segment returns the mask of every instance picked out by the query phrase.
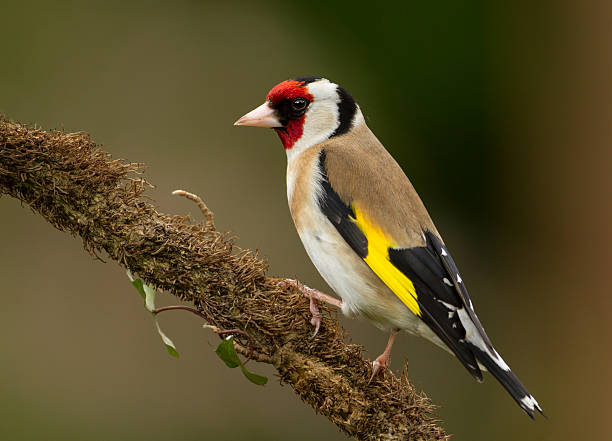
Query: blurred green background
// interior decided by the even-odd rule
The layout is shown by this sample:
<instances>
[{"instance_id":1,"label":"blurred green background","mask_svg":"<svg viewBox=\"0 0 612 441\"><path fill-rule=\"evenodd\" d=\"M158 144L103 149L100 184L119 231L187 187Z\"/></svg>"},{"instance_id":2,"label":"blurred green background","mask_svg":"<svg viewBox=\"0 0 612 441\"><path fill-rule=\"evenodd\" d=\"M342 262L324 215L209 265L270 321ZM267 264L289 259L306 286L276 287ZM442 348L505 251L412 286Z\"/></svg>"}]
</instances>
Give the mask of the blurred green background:
<instances>
[{"instance_id":1,"label":"blurred green background","mask_svg":"<svg viewBox=\"0 0 612 441\"><path fill-rule=\"evenodd\" d=\"M498 349L550 415L531 422L491 377L477 385L457 361L428 343L403 334L394 347L393 368L397 371L408 358L410 378L438 404L443 426L459 440L517 440L608 439L612 375L609 266L612 261L611 202L612 123L610 5L518 2L404 2L396 4L337 2L75 2L55 1L1 2L0 110L13 119L51 128L90 132L114 157L145 162L159 211L199 216L193 203L169 195L177 187L197 192L215 212L217 227L237 233L241 246L260 250L270 263L269 274L296 277L312 286L328 289L304 253L288 213L285 189L285 154L272 131L232 127L233 121L262 102L268 90L279 81L299 75L322 75L341 84L357 98L371 127L413 180L463 272L481 319ZM139 298L116 263L97 263L84 252L79 240L59 232L12 198L0 198L0 440L191 440L346 439L324 417L318 416L275 380L263 388L249 384L238 372L227 369L213 352L218 340L187 312L161 316L162 326L178 345L181 359L168 357ZM371 357L379 354L388 337L365 322L343 319L354 341L364 345ZM252 365L253 370L273 376L269 367Z\"/></svg>"}]
</instances>

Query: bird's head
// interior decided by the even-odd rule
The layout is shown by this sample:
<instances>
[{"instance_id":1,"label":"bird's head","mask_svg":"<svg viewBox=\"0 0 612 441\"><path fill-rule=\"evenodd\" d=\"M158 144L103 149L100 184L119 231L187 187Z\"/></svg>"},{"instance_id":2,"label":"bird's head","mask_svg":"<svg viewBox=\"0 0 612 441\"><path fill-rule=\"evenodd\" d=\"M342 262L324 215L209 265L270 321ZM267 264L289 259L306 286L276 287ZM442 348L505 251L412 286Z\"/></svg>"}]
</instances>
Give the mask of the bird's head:
<instances>
[{"instance_id":1,"label":"bird's head","mask_svg":"<svg viewBox=\"0 0 612 441\"><path fill-rule=\"evenodd\" d=\"M301 77L290 80L283 81L270 90L263 104L240 118L234 125L255 126L273 128L277 133L286 150L301 150L324 141L329 138L343 134L349 131L358 120L363 118L356 103L352 97L346 90L324 78L312 77Z\"/></svg>"}]
</instances>

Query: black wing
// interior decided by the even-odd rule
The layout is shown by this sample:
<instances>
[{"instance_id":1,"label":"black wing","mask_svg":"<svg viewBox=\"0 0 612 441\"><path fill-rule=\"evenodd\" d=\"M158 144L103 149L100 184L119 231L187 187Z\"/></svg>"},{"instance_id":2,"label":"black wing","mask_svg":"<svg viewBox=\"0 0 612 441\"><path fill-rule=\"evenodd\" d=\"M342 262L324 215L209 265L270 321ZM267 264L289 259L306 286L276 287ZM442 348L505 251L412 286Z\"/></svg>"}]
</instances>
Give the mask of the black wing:
<instances>
[{"instance_id":1,"label":"black wing","mask_svg":"<svg viewBox=\"0 0 612 441\"><path fill-rule=\"evenodd\" d=\"M421 318L444 343L451 349L471 374L479 380L482 380L482 374L477 364L472 348L465 340L465 330L458 315L457 310L462 308L471 309L465 303L456 286L463 284L458 273L450 274L442 259L450 256L447 250L444 257L437 252L440 248L441 242L432 232L425 232L426 245L422 247L404 248L399 249L389 248L389 258L392 264L408 277L414 284L418 296L417 300L424 314ZM465 290L466 301L469 306L470 301Z\"/></svg>"}]
</instances>

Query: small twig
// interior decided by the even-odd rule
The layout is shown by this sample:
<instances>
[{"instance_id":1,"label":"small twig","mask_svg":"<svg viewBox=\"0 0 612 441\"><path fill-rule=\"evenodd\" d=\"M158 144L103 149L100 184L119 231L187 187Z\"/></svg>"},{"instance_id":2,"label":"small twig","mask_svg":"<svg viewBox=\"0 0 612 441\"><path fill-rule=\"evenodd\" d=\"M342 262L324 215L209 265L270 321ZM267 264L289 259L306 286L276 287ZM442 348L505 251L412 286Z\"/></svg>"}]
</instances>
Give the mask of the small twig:
<instances>
[{"instance_id":1,"label":"small twig","mask_svg":"<svg viewBox=\"0 0 612 441\"><path fill-rule=\"evenodd\" d=\"M243 366L247 364L249 360L253 360L264 363L269 364L274 364L274 360L270 356L257 352L251 347L247 349L234 340L234 346L236 351L247 357L243 363Z\"/></svg>"},{"instance_id":2,"label":"small twig","mask_svg":"<svg viewBox=\"0 0 612 441\"><path fill-rule=\"evenodd\" d=\"M173 306L168 306L157 308L150 312L156 315L161 312L172 310L186 310L191 312L197 315L205 320L210 323L210 319L201 311L200 311L195 308L184 305L171 305Z\"/></svg>"},{"instance_id":3,"label":"small twig","mask_svg":"<svg viewBox=\"0 0 612 441\"><path fill-rule=\"evenodd\" d=\"M220 329L217 328L213 331L220 335L227 334L235 334L237 333L246 336L248 339L249 337L249 336L246 332L239 329L220 330Z\"/></svg>"},{"instance_id":4,"label":"small twig","mask_svg":"<svg viewBox=\"0 0 612 441\"><path fill-rule=\"evenodd\" d=\"M182 190L176 190L171 193L174 195L182 196L195 202L198 206L203 215L206 219L206 223L212 227L214 227L214 215L213 213L198 195Z\"/></svg>"}]
</instances>

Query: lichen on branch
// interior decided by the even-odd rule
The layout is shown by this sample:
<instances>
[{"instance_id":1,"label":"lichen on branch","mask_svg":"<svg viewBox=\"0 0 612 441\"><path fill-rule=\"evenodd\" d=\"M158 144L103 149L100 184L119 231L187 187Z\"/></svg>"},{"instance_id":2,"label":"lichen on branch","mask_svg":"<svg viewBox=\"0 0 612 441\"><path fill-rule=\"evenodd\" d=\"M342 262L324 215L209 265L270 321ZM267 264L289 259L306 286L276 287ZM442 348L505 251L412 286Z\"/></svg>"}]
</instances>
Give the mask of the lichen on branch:
<instances>
[{"instance_id":1,"label":"lichen on branch","mask_svg":"<svg viewBox=\"0 0 612 441\"><path fill-rule=\"evenodd\" d=\"M301 399L335 424L347 434L359 440L442 440L447 438L433 416L434 407L424 394L417 393L404 374L398 378L390 371L368 385L370 366L360 346L346 343L345 332L339 324L336 312L324 305L321 329L315 339L310 339L312 332L308 299L295 290L279 287L277 279L266 277L267 264L253 252L238 248L229 234L217 232L212 221L212 211L206 223L196 223L185 217L160 214L145 196L149 184L142 178L143 164L115 160L97 146L87 134L45 131L0 118L0 193L12 196L27 204L58 229L82 238L85 250L103 260L105 254L150 284L194 305L217 329L238 329L244 332L235 334L237 344L253 351L255 360L273 363L281 382L289 384Z\"/></svg>"}]
</instances>

